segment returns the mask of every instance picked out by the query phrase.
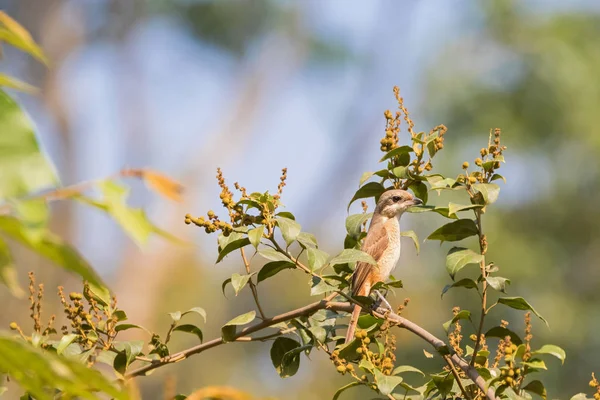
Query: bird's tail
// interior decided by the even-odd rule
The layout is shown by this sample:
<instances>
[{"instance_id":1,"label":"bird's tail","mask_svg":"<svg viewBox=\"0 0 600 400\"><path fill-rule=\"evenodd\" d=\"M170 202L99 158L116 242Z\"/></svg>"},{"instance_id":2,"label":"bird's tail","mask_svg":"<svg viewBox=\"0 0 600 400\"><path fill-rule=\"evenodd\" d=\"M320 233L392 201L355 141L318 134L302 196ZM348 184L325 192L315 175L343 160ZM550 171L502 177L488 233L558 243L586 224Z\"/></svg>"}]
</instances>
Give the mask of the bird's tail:
<instances>
[{"instance_id":1,"label":"bird's tail","mask_svg":"<svg viewBox=\"0 0 600 400\"><path fill-rule=\"evenodd\" d=\"M345 344L347 344L351 341L353 340L359 316L361 311L361 307L355 304L349 324L345 340Z\"/></svg>"}]
</instances>

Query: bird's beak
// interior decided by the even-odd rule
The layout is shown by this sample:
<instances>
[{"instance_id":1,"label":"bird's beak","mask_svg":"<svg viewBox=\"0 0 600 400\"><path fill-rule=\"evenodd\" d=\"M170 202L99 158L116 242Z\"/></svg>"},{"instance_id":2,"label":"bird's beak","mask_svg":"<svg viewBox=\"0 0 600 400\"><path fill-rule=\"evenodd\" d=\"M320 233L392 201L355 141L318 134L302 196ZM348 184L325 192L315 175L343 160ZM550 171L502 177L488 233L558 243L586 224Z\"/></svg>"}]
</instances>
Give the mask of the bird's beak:
<instances>
[{"instance_id":1,"label":"bird's beak","mask_svg":"<svg viewBox=\"0 0 600 400\"><path fill-rule=\"evenodd\" d=\"M412 199L412 203L413 207L415 205L422 205L423 203L423 202L420 198L415 197Z\"/></svg>"}]
</instances>

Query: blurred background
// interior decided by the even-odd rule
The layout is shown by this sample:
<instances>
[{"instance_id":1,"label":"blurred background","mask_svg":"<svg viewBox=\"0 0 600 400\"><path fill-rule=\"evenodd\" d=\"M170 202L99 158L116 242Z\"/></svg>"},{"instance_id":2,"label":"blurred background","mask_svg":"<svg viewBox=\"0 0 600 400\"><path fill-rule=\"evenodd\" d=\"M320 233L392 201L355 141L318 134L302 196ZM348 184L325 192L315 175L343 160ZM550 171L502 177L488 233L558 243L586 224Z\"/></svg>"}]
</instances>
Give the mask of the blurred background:
<instances>
[{"instance_id":1,"label":"blurred background","mask_svg":"<svg viewBox=\"0 0 600 400\"><path fill-rule=\"evenodd\" d=\"M77 246L111 286L132 321L164 333L170 324L167 312L201 306L209 312L204 338L215 337L223 323L250 308L249 293L222 295L221 282L244 268L234 254L216 266L216 238L182 223L187 211L197 216L220 205L214 171L221 166L230 185L237 180L251 191L276 190L281 167L288 167L288 184L281 199L306 230L316 234L323 249L333 254L342 250L347 205L363 172L378 170L379 140L384 134L384 110L396 107L391 87L398 85L419 131L444 123L450 128L433 172L458 175L462 161L472 162L487 141L489 128L502 127L507 164L500 172L507 177L498 202L485 215L484 225L490 244L489 257L513 283L508 294L526 297L551 325L534 321L534 347L550 342L567 349L566 365L550 359L550 371L542 376L551 398L567 398L586 389L592 371L600 372L600 167L597 156L600 151L600 2L595 0L549 1L435 1L257 0L1 0L0 6L29 30L53 62L50 69L7 47L2 69L41 88L38 96L15 94L37 124L39 137L66 184L109 176L124 167L153 167L179 180L187 187L184 204L169 203L133 183L133 203L146 208L153 222L192 244L180 247L157 239L141 250L106 216L68 202L54 206L53 230ZM322 351L302 360L297 376L281 380L269 361L270 343L225 345L137 380L144 398L161 398L167 380L182 394L207 385L232 385L261 398L327 399L348 380L336 373ZM441 290L449 281L443 263L449 244L425 243L418 257L408 238L396 276L406 285L392 303L412 298L405 315L442 337L441 323L451 318L451 306L475 306L475 293L455 291L440 299ZM259 288L267 313L274 314L311 301L301 273L285 271ZM51 294L59 283L78 289L77 280L25 251L16 255L23 277L32 268ZM439 360L424 358L423 343L403 332L398 333L398 365L413 363L427 371L438 367ZM414 214L403 217L403 229L414 229L422 240L444 220L436 215ZM0 324L27 320L27 301L15 300L1 287L0 300L5 306ZM517 332L523 328L522 313L495 308L489 321L505 318ZM48 293L45 313L59 311L59 301ZM179 348L196 344L192 335L175 339ZM370 398L368 391L346 391L344 398ZM444 198L431 194L429 204L443 204ZM296 281L293 291L280 285Z\"/></svg>"}]
</instances>

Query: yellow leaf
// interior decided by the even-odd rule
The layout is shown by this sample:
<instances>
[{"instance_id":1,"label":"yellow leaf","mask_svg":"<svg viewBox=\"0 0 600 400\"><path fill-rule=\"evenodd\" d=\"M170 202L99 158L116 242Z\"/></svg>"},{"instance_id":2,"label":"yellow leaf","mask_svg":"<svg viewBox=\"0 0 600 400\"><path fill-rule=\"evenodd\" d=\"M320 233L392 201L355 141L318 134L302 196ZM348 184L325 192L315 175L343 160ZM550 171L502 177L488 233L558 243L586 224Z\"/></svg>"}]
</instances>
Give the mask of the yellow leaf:
<instances>
[{"instance_id":1,"label":"yellow leaf","mask_svg":"<svg viewBox=\"0 0 600 400\"><path fill-rule=\"evenodd\" d=\"M124 176L138 177L144 180L148 187L165 197L178 202L182 201L181 195L183 191L183 185L160 173L151 170L143 169L129 169L122 172Z\"/></svg>"},{"instance_id":2,"label":"yellow leaf","mask_svg":"<svg viewBox=\"0 0 600 400\"><path fill-rule=\"evenodd\" d=\"M48 60L39 46L35 42L27 30L3 11L0 11L0 31L0 40L4 41L28 53L46 65L49 64Z\"/></svg>"},{"instance_id":3,"label":"yellow leaf","mask_svg":"<svg viewBox=\"0 0 600 400\"><path fill-rule=\"evenodd\" d=\"M29 93L33 93L37 92L37 88L27 83L6 75L4 74L0 74L0 86L8 87L25 92Z\"/></svg>"}]
</instances>

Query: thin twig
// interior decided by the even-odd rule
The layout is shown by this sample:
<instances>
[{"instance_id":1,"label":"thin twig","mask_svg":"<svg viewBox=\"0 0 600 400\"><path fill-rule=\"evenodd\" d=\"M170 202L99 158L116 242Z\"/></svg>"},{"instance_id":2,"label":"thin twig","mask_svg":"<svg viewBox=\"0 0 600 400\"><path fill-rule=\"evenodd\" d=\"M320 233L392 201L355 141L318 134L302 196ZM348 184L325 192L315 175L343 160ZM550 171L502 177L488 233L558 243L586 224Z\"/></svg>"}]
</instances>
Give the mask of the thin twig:
<instances>
[{"instance_id":1,"label":"thin twig","mask_svg":"<svg viewBox=\"0 0 600 400\"><path fill-rule=\"evenodd\" d=\"M257 288L253 281L251 276L248 282L250 289L251 289L254 300L258 309L260 315L263 320L267 318L261 306L259 301ZM245 255L244 249L240 247L240 250L242 258L247 274L250 274L250 265Z\"/></svg>"},{"instance_id":2,"label":"thin twig","mask_svg":"<svg viewBox=\"0 0 600 400\"><path fill-rule=\"evenodd\" d=\"M481 340L484 324L485 317L487 313L487 281L486 279L487 275L485 259L485 251L482 238L483 238L481 218L481 210L474 210L476 217L476 222L478 230L478 235L480 247L480 251L482 255L482 259L480 263L480 267L482 276L481 310L481 315L477 332L477 335L472 358L471 359L470 364L473 368L481 344Z\"/></svg>"},{"instance_id":3,"label":"thin twig","mask_svg":"<svg viewBox=\"0 0 600 400\"><path fill-rule=\"evenodd\" d=\"M452 361L448 355L444 355L443 357L450 369L460 389L464 396L466 400L471 400L471 396L468 395L464 386L461 381L460 377Z\"/></svg>"}]
</instances>

